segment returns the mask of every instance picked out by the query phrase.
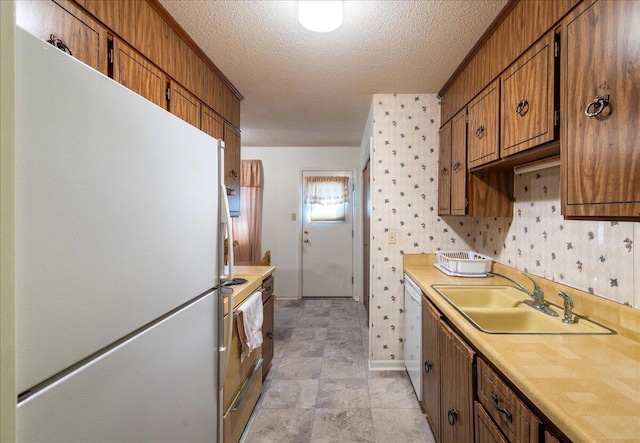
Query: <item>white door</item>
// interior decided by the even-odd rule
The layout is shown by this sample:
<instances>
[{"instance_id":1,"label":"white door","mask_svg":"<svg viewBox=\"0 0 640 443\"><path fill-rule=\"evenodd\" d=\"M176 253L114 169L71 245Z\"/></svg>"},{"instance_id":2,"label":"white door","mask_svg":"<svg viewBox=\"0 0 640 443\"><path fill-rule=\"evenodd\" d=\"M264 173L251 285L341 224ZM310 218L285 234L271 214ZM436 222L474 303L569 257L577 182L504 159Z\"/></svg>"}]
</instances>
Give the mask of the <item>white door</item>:
<instances>
[{"instance_id":1,"label":"white door","mask_svg":"<svg viewBox=\"0 0 640 443\"><path fill-rule=\"evenodd\" d=\"M354 192L353 173L349 170L302 170L302 200L303 213L301 244L302 250L302 297L353 297L353 211L354 205L353 198ZM313 177L343 177L346 184L348 201L343 203L329 204L322 204L312 203L305 197L309 180L314 180Z\"/></svg>"}]
</instances>

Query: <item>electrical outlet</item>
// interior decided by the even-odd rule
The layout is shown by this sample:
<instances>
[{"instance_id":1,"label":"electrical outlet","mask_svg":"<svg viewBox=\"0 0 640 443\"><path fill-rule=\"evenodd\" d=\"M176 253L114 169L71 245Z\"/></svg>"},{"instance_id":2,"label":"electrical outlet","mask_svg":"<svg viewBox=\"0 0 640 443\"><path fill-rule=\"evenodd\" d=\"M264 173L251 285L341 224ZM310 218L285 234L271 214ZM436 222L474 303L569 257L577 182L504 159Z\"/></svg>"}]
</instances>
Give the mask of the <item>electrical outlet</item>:
<instances>
[{"instance_id":1,"label":"electrical outlet","mask_svg":"<svg viewBox=\"0 0 640 443\"><path fill-rule=\"evenodd\" d=\"M395 244L396 242L396 232L394 231L389 231L388 234L388 244Z\"/></svg>"}]
</instances>

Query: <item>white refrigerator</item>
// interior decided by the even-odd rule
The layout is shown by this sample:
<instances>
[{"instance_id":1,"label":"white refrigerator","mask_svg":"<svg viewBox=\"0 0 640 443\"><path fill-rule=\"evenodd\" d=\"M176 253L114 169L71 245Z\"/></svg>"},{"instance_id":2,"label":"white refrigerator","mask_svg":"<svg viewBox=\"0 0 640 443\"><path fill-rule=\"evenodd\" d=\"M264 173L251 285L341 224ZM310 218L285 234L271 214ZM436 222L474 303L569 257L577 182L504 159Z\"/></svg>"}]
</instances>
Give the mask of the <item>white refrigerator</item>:
<instances>
[{"instance_id":1,"label":"white refrigerator","mask_svg":"<svg viewBox=\"0 0 640 443\"><path fill-rule=\"evenodd\" d=\"M221 297L218 293L224 224L229 221L220 215L220 143L54 47L16 27L16 328L17 440L23 442L216 442L221 429L219 366L220 355Z\"/></svg>"}]
</instances>

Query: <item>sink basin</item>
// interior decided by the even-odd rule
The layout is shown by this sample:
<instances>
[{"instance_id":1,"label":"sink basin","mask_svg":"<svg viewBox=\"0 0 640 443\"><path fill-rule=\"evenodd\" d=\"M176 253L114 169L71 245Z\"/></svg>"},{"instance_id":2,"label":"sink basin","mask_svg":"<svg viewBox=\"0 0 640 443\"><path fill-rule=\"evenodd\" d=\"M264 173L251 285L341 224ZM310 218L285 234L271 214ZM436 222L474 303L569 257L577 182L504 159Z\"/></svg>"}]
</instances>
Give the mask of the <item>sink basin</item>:
<instances>
[{"instance_id":1,"label":"sink basin","mask_svg":"<svg viewBox=\"0 0 640 443\"><path fill-rule=\"evenodd\" d=\"M553 317L537 311L524 303L530 296L514 286L464 286L432 285L434 289L480 331L494 334L616 334L614 331L588 319L574 315L575 323L569 324L562 323L563 313L562 308L550 305L551 309L558 313L559 317Z\"/></svg>"}]
</instances>

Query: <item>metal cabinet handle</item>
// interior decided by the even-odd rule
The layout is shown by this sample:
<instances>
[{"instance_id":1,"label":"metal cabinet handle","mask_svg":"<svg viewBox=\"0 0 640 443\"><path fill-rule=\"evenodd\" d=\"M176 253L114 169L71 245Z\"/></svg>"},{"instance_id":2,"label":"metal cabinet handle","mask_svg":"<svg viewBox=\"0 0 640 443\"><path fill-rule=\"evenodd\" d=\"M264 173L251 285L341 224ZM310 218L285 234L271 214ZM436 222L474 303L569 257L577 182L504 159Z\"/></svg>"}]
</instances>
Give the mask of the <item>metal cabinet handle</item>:
<instances>
[{"instance_id":1,"label":"metal cabinet handle","mask_svg":"<svg viewBox=\"0 0 640 443\"><path fill-rule=\"evenodd\" d=\"M528 100L525 96L518 104L516 108L515 114L518 115L523 116L527 113L522 111L526 111L524 110L528 108Z\"/></svg>"},{"instance_id":2,"label":"metal cabinet handle","mask_svg":"<svg viewBox=\"0 0 640 443\"><path fill-rule=\"evenodd\" d=\"M453 166L453 170L456 171L458 171L461 167L462 166L460 162L456 162Z\"/></svg>"},{"instance_id":3,"label":"metal cabinet handle","mask_svg":"<svg viewBox=\"0 0 640 443\"><path fill-rule=\"evenodd\" d=\"M50 34L50 38L46 41L64 52L68 53L72 57L72 53L70 49L66 43L61 39L56 37L52 34Z\"/></svg>"},{"instance_id":4,"label":"metal cabinet handle","mask_svg":"<svg viewBox=\"0 0 640 443\"><path fill-rule=\"evenodd\" d=\"M232 175L234 179L237 179L238 178L238 174L236 170L234 169L231 170L231 175Z\"/></svg>"},{"instance_id":5,"label":"metal cabinet handle","mask_svg":"<svg viewBox=\"0 0 640 443\"><path fill-rule=\"evenodd\" d=\"M424 362L424 369L425 373L429 373L432 368L432 362L429 360L428 360Z\"/></svg>"},{"instance_id":6,"label":"metal cabinet handle","mask_svg":"<svg viewBox=\"0 0 640 443\"><path fill-rule=\"evenodd\" d=\"M457 410L454 408L453 408L448 411L447 418L448 423L453 426L457 420L458 416Z\"/></svg>"},{"instance_id":7,"label":"metal cabinet handle","mask_svg":"<svg viewBox=\"0 0 640 443\"><path fill-rule=\"evenodd\" d=\"M481 138L484 133L485 129L486 128L482 125L481 125L476 129L475 134L475 136L479 138Z\"/></svg>"},{"instance_id":8,"label":"metal cabinet handle","mask_svg":"<svg viewBox=\"0 0 640 443\"><path fill-rule=\"evenodd\" d=\"M587 117L594 117L599 115L609 104L609 97L608 93L607 95L598 96L591 102L586 107L584 112Z\"/></svg>"},{"instance_id":9,"label":"metal cabinet handle","mask_svg":"<svg viewBox=\"0 0 640 443\"><path fill-rule=\"evenodd\" d=\"M268 331L266 335L267 335L267 338L272 339L273 339L273 333L270 331Z\"/></svg>"},{"instance_id":10,"label":"metal cabinet handle","mask_svg":"<svg viewBox=\"0 0 640 443\"><path fill-rule=\"evenodd\" d=\"M506 418L511 422L513 421L513 417L512 414L507 407L500 407L498 403L498 398L497 394L492 391L491 394L493 407L499 412L505 415Z\"/></svg>"},{"instance_id":11,"label":"metal cabinet handle","mask_svg":"<svg viewBox=\"0 0 640 443\"><path fill-rule=\"evenodd\" d=\"M310 239L306 238L302 241L305 243L309 243L309 240Z\"/></svg>"},{"instance_id":12,"label":"metal cabinet handle","mask_svg":"<svg viewBox=\"0 0 640 443\"><path fill-rule=\"evenodd\" d=\"M440 172L441 176L443 176L447 175L448 171L449 170L445 167L443 168L442 168Z\"/></svg>"},{"instance_id":13,"label":"metal cabinet handle","mask_svg":"<svg viewBox=\"0 0 640 443\"><path fill-rule=\"evenodd\" d=\"M252 372L249 378L245 381L239 394L231 409L231 412L236 412L239 408L241 403L246 395L249 388L263 363L263 358L259 358L256 362Z\"/></svg>"}]
</instances>

